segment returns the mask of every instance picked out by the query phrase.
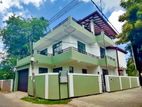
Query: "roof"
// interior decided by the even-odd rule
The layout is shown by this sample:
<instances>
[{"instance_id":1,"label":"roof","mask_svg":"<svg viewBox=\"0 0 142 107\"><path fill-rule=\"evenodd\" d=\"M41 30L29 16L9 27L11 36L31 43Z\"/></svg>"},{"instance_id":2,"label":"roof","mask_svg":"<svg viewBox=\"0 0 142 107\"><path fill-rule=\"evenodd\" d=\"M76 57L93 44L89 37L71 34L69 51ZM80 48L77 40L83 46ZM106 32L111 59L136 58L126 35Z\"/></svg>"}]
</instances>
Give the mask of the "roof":
<instances>
[{"instance_id":1,"label":"roof","mask_svg":"<svg viewBox=\"0 0 142 107\"><path fill-rule=\"evenodd\" d=\"M106 47L106 49L110 49L117 50L125 54L126 54L128 53L124 50L118 47L110 46L108 47Z\"/></svg>"},{"instance_id":2,"label":"roof","mask_svg":"<svg viewBox=\"0 0 142 107\"><path fill-rule=\"evenodd\" d=\"M108 22L108 21L105 20L101 14L97 11L94 12L82 19L78 21L80 24L85 26L85 29L86 27L89 31L90 30L90 26L89 25L91 20L93 20L95 25L95 32L96 34L100 34L102 29L104 30L102 31L106 32L104 33L110 37L115 38L115 34L116 35L118 34L116 32Z\"/></svg>"}]
</instances>

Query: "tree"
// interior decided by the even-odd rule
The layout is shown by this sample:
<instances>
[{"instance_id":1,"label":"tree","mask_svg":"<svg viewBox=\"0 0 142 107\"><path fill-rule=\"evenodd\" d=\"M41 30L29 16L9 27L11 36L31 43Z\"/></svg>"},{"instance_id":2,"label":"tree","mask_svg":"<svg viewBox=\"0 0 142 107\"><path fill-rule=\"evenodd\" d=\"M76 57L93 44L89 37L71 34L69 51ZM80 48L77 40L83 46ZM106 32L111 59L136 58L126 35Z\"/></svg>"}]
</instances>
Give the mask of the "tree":
<instances>
[{"instance_id":1,"label":"tree","mask_svg":"<svg viewBox=\"0 0 142 107\"><path fill-rule=\"evenodd\" d=\"M127 67L126 71L129 77L130 76L137 76L138 73L136 69L135 70L135 66L132 58L129 58L127 62Z\"/></svg>"},{"instance_id":2,"label":"tree","mask_svg":"<svg viewBox=\"0 0 142 107\"><path fill-rule=\"evenodd\" d=\"M125 43L130 41L132 45L135 58L136 62L137 69L139 72L139 76L142 71L142 50L141 52L142 44L142 0L121 0L121 6L127 11L124 14L119 17L119 21L121 22L125 22L125 23L122 28L122 33L121 33L118 35L119 41L116 42L118 43ZM140 75L140 82L142 86L142 78Z\"/></svg>"},{"instance_id":3,"label":"tree","mask_svg":"<svg viewBox=\"0 0 142 107\"><path fill-rule=\"evenodd\" d=\"M30 44L29 39L32 38L32 41L35 42L41 38L39 37L43 37L46 32L46 29L48 25L48 21L42 17L40 18L33 18L25 19L19 16L14 15L10 17L9 18L6 22L5 20L6 26L1 30L0 34L2 37L3 43L4 43L7 54L8 54L6 60L2 61L4 69L5 67L11 71L16 64L16 62L17 58L21 58L26 56L29 55L30 55Z\"/></svg>"}]
</instances>

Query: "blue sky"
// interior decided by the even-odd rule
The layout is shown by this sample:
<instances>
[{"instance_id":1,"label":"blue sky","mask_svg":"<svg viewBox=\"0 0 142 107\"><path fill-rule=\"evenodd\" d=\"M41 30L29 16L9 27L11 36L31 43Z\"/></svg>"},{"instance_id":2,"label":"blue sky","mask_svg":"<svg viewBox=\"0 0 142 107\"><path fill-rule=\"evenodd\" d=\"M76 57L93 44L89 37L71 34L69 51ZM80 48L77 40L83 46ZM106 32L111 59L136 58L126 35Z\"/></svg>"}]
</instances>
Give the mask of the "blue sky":
<instances>
[{"instance_id":1,"label":"blue sky","mask_svg":"<svg viewBox=\"0 0 142 107\"><path fill-rule=\"evenodd\" d=\"M52 17L67 4L73 0L2 0L2 2L4 3L0 4L0 26L2 27L6 25L2 22L6 20L7 20L9 16L11 16L14 12L16 15L20 15L26 18L28 18L32 16L35 17L46 17L44 18L49 19ZM124 11L119 5L120 4L120 0L102 0L103 7L103 11L108 18L117 29L120 33L122 24L118 22L118 16L125 12ZM61 18L54 22L50 27L52 27L54 26L62 20L66 18L68 16L72 16L77 19L80 19L93 12L96 10L95 6L89 1L91 0L77 0L81 2L81 3L74 8L69 12L66 14ZM2 42L0 42L0 51L2 51ZM99 0L94 0L98 5L99 7Z\"/></svg>"}]
</instances>

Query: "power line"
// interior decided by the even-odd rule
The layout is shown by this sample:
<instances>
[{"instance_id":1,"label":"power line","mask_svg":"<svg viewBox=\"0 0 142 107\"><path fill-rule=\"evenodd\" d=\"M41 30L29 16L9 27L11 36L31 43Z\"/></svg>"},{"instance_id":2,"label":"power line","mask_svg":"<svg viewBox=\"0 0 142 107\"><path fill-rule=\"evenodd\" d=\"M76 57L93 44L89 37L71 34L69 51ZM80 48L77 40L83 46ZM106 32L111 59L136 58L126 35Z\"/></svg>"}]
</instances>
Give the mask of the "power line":
<instances>
[{"instance_id":1,"label":"power line","mask_svg":"<svg viewBox=\"0 0 142 107\"><path fill-rule=\"evenodd\" d=\"M95 0L91 0L92 2L98 10L102 15L109 23L115 30L118 34L119 32L118 31L108 19L102 11L97 5L94 1ZM102 1L99 2L102 3ZM101 8L102 8L102 7L101 6Z\"/></svg>"},{"instance_id":2,"label":"power line","mask_svg":"<svg viewBox=\"0 0 142 107\"><path fill-rule=\"evenodd\" d=\"M58 19L68 12L76 6L81 3L81 2L77 0L73 0L70 2L62 9L49 20L49 24L51 24Z\"/></svg>"}]
</instances>

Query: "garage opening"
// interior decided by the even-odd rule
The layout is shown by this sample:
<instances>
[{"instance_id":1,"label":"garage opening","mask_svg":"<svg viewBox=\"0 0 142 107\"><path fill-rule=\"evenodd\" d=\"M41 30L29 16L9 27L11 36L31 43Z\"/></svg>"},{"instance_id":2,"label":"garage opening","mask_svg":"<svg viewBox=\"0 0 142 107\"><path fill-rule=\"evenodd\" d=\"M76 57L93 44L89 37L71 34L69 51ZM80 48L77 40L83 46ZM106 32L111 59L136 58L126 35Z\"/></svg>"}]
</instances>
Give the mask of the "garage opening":
<instances>
[{"instance_id":1,"label":"garage opening","mask_svg":"<svg viewBox=\"0 0 142 107\"><path fill-rule=\"evenodd\" d=\"M29 69L22 69L24 70L19 70L18 73L18 91L20 91L27 92L28 86L28 81Z\"/></svg>"}]
</instances>

